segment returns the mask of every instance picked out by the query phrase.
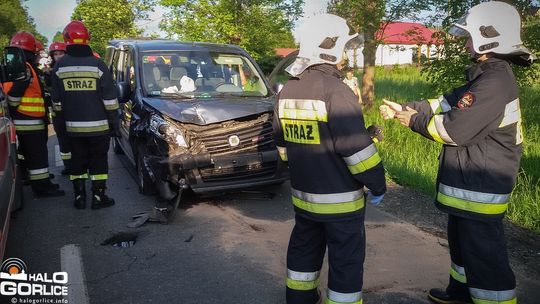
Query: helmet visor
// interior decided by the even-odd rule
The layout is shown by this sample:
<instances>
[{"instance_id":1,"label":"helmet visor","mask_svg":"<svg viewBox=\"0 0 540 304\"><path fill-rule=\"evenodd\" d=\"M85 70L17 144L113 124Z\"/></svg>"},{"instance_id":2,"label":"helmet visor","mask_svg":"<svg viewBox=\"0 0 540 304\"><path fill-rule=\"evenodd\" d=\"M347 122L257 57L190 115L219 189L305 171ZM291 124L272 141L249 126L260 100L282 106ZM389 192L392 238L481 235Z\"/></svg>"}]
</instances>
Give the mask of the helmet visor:
<instances>
[{"instance_id":1,"label":"helmet visor","mask_svg":"<svg viewBox=\"0 0 540 304\"><path fill-rule=\"evenodd\" d=\"M285 69L285 71L294 77L295 77L299 75L304 72L307 68L313 65L324 63L322 60L318 61L312 59L300 57L297 57L295 61Z\"/></svg>"},{"instance_id":2,"label":"helmet visor","mask_svg":"<svg viewBox=\"0 0 540 304\"><path fill-rule=\"evenodd\" d=\"M451 35L458 37L466 37L470 36L470 34L466 29L467 24L466 19L467 21L468 14L466 14L460 18L449 30L448 33Z\"/></svg>"},{"instance_id":3,"label":"helmet visor","mask_svg":"<svg viewBox=\"0 0 540 304\"><path fill-rule=\"evenodd\" d=\"M364 35L362 34L355 34L351 36L350 35L350 39L346 44L344 50L347 51L357 49L364 45Z\"/></svg>"}]
</instances>

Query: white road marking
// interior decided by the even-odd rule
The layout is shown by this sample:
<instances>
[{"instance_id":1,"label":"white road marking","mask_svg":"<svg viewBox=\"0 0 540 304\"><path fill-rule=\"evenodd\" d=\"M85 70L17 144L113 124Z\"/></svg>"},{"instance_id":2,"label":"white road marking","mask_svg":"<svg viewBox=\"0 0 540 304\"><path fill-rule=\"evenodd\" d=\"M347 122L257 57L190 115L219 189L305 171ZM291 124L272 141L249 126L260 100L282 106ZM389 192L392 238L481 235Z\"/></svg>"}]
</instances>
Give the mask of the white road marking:
<instances>
[{"instance_id":1,"label":"white road marking","mask_svg":"<svg viewBox=\"0 0 540 304\"><path fill-rule=\"evenodd\" d=\"M55 145L55 165L56 167L60 167L63 166L63 162L61 158L59 145Z\"/></svg>"},{"instance_id":2,"label":"white road marking","mask_svg":"<svg viewBox=\"0 0 540 304\"><path fill-rule=\"evenodd\" d=\"M75 244L69 244L62 247L60 251L61 257L61 270L68 273L68 294L66 298L69 304L90 304L87 288L85 282L86 280L80 247Z\"/></svg>"}]
</instances>

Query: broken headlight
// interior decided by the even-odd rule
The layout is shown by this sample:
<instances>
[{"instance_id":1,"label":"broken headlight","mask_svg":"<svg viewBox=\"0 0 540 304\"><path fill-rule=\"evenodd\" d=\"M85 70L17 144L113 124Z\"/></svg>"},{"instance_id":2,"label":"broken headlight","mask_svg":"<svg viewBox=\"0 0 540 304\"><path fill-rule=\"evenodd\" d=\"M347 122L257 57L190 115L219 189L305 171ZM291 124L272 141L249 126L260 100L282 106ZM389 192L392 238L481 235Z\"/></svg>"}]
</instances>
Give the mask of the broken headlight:
<instances>
[{"instance_id":1,"label":"broken headlight","mask_svg":"<svg viewBox=\"0 0 540 304\"><path fill-rule=\"evenodd\" d=\"M157 115L152 115L150 121L150 131L160 138L164 139L167 143L176 145L182 147L188 148L188 145L184 135L181 129L180 129L175 125L169 122L161 117Z\"/></svg>"}]
</instances>

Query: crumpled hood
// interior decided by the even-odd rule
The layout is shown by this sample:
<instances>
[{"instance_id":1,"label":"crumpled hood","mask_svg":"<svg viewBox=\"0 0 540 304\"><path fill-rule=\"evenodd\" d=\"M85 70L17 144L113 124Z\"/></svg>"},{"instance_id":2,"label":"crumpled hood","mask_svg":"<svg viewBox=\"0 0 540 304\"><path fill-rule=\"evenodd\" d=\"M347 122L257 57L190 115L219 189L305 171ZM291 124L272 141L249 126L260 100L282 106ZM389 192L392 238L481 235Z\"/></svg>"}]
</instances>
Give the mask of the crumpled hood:
<instances>
[{"instance_id":1,"label":"crumpled hood","mask_svg":"<svg viewBox=\"0 0 540 304\"><path fill-rule=\"evenodd\" d=\"M245 97L239 98L235 97L221 98L210 98L186 100L178 100L167 98L161 98L149 97L144 99L144 102L162 114L180 122L201 125L206 125L244 117L267 112L273 112L273 106L274 98L254 97Z\"/></svg>"}]
</instances>

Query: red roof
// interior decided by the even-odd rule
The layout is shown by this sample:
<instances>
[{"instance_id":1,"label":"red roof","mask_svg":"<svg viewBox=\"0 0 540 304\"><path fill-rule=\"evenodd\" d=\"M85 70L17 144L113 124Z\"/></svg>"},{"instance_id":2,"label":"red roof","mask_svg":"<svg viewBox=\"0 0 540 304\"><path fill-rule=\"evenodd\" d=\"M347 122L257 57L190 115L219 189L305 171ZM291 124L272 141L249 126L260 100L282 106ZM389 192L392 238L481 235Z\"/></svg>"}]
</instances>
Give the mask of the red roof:
<instances>
[{"instance_id":1,"label":"red roof","mask_svg":"<svg viewBox=\"0 0 540 304\"><path fill-rule=\"evenodd\" d=\"M284 57L285 57L291 53L297 50L296 48L276 48L275 51L277 56Z\"/></svg>"},{"instance_id":2,"label":"red roof","mask_svg":"<svg viewBox=\"0 0 540 304\"><path fill-rule=\"evenodd\" d=\"M380 30L377 34L379 39L383 41L384 44L406 44L410 45L427 44L442 44L442 41L433 36L437 31L430 29L423 25L418 23L402 22L387 23L382 36Z\"/></svg>"}]
</instances>

